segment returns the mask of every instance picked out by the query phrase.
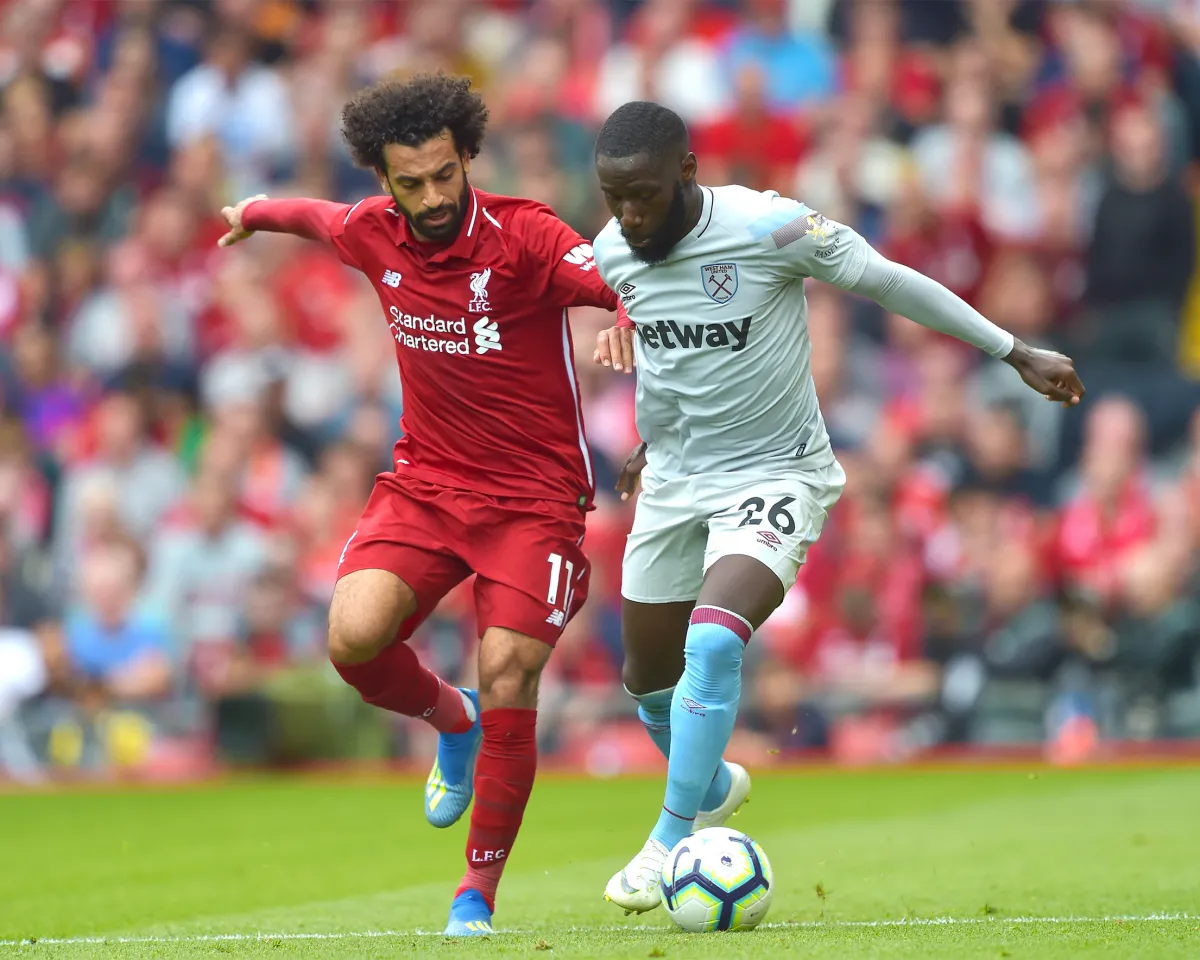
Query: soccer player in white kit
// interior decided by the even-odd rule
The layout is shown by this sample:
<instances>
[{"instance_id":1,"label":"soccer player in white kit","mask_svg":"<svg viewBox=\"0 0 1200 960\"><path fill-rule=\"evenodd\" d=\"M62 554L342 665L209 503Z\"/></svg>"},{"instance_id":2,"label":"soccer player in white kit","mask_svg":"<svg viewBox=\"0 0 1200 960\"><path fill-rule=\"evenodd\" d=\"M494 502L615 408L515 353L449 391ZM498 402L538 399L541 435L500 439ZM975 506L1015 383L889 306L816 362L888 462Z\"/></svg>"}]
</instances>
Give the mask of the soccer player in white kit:
<instances>
[{"instance_id":1,"label":"soccer player in white kit","mask_svg":"<svg viewBox=\"0 0 1200 960\"><path fill-rule=\"evenodd\" d=\"M684 122L672 111L653 102L632 102L613 112L600 131L596 146L596 172L613 218L594 241L595 261L606 284L616 292L631 323L601 332L596 361L638 371L636 415L641 441L619 483L631 494L639 472L642 488L622 567L624 680L649 734L668 759L667 793L657 821L642 851L606 885L605 897L629 912L645 912L659 905L662 867L670 848L698 828L722 824L747 799L750 783L744 769L721 760L736 721L744 645L785 597L847 479L832 450L811 378L804 281L808 276L872 299L887 309L978 347L1010 364L1031 388L1064 405L1077 404L1085 392L1069 357L1029 347L992 323L936 281L882 257L853 230L791 199L738 186L709 187L700 185Z\"/></svg>"}]
</instances>

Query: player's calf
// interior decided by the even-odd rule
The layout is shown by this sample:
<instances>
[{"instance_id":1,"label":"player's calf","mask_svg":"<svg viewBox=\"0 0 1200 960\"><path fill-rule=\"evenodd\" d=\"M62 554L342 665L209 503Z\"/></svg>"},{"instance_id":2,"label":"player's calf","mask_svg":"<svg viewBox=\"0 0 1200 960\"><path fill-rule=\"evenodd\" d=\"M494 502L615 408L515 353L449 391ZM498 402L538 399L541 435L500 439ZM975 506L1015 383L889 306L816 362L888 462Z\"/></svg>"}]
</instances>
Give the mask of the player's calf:
<instances>
[{"instance_id":1,"label":"player's calf","mask_svg":"<svg viewBox=\"0 0 1200 960\"><path fill-rule=\"evenodd\" d=\"M552 648L544 642L504 628L491 628L485 634L479 650L479 689L482 707L486 710L499 707L536 709L540 675L549 658Z\"/></svg>"},{"instance_id":2,"label":"player's calf","mask_svg":"<svg viewBox=\"0 0 1200 960\"><path fill-rule=\"evenodd\" d=\"M552 649L549 645L511 630L493 627L485 632L479 655L482 742L475 768L474 788L478 801L472 811L467 846L467 870L456 895L472 890L480 892L489 908L494 908L496 889L520 827L534 781L537 766L536 711L538 680Z\"/></svg>"},{"instance_id":3,"label":"player's calf","mask_svg":"<svg viewBox=\"0 0 1200 960\"><path fill-rule=\"evenodd\" d=\"M338 581L330 607L328 645L330 658L338 672L366 702L403 715L423 718L443 734L467 732L476 720L474 706L465 694L443 682L438 676L421 665L414 651L396 638L406 620L414 614L418 604L413 590L396 575L384 570L368 569L348 573Z\"/></svg>"}]
</instances>

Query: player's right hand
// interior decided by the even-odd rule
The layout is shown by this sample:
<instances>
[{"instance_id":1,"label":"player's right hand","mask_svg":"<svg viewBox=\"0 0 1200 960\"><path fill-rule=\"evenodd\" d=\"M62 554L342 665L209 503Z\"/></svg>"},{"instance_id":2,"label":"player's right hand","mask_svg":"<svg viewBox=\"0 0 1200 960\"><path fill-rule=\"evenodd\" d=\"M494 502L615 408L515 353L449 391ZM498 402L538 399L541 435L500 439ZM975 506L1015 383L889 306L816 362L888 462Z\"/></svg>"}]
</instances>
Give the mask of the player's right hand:
<instances>
[{"instance_id":1,"label":"player's right hand","mask_svg":"<svg viewBox=\"0 0 1200 960\"><path fill-rule=\"evenodd\" d=\"M222 209L221 214L231 229L218 240L218 247L228 247L252 235L252 231L245 230L242 223L243 214L247 206L254 201L267 198L265 194L260 194L242 200L235 206L227 206Z\"/></svg>"},{"instance_id":2,"label":"player's right hand","mask_svg":"<svg viewBox=\"0 0 1200 960\"><path fill-rule=\"evenodd\" d=\"M640 476L646 465L646 442L641 442L630 454L619 475L615 489L621 494L621 500L625 501L636 495L640 487Z\"/></svg>"},{"instance_id":3,"label":"player's right hand","mask_svg":"<svg viewBox=\"0 0 1200 960\"><path fill-rule=\"evenodd\" d=\"M628 374L633 372L635 363L634 356L633 331L632 327L622 327L614 326L601 331L598 335L597 345L594 355L594 363L611 366L617 371L622 371Z\"/></svg>"}]
</instances>

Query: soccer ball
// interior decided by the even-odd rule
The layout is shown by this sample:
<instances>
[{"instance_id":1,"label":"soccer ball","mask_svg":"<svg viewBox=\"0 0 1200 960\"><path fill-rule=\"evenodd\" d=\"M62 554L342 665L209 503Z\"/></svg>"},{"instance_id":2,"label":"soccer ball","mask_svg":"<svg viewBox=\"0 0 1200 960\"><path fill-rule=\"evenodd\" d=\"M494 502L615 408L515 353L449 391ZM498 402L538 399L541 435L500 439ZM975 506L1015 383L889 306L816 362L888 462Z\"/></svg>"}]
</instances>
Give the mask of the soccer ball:
<instances>
[{"instance_id":1,"label":"soccer ball","mask_svg":"<svg viewBox=\"0 0 1200 960\"><path fill-rule=\"evenodd\" d=\"M683 931L695 933L753 928L765 918L773 898L773 872L767 857L758 843L738 831L722 827L702 829L680 841L671 851L664 866L660 889L663 902L669 915Z\"/></svg>"}]
</instances>

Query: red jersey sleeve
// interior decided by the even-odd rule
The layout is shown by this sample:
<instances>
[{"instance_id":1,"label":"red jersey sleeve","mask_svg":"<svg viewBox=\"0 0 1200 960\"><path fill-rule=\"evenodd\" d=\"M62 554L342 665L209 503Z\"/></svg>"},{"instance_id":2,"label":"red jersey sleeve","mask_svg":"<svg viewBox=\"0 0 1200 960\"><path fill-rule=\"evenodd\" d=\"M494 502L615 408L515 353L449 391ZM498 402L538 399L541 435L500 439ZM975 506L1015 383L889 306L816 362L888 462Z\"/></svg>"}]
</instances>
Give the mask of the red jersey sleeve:
<instances>
[{"instance_id":1,"label":"red jersey sleeve","mask_svg":"<svg viewBox=\"0 0 1200 960\"><path fill-rule=\"evenodd\" d=\"M596 267L591 244L541 204L532 204L523 210L521 229L527 252L531 277L538 295L547 298L557 307L595 306L610 310L617 310L618 298L605 284Z\"/></svg>"},{"instance_id":2,"label":"red jersey sleeve","mask_svg":"<svg viewBox=\"0 0 1200 960\"><path fill-rule=\"evenodd\" d=\"M293 199L264 199L255 201L247 206L243 214L243 226L246 230L288 233L308 239L332 244L343 263L361 270L360 262L346 236L346 229L364 203L351 205L316 199L297 198Z\"/></svg>"}]
</instances>

